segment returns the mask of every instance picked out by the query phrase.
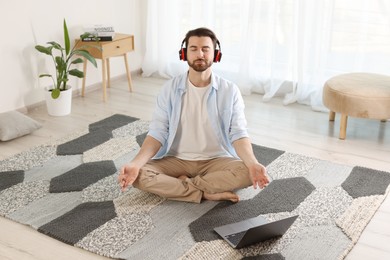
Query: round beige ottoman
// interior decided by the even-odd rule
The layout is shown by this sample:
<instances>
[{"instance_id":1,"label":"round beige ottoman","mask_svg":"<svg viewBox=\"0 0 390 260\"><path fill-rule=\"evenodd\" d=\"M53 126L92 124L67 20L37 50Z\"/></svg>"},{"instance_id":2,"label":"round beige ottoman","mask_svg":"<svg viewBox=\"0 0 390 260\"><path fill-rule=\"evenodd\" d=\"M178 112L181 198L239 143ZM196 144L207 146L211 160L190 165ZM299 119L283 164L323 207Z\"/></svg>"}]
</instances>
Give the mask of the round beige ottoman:
<instances>
[{"instance_id":1,"label":"round beige ottoman","mask_svg":"<svg viewBox=\"0 0 390 260\"><path fill-rule=\"evenodd\" d=\"M349 73L336 76L325 82L323 93L323 103L330 111L329 118L330 122L335 120L335 113L339 113L341 114L339 139L346 139L346 134L347 120L348 116L363 118L378 119L385 121L390 118L390 76L370 73Z\"/></svg>"}]
</instances>

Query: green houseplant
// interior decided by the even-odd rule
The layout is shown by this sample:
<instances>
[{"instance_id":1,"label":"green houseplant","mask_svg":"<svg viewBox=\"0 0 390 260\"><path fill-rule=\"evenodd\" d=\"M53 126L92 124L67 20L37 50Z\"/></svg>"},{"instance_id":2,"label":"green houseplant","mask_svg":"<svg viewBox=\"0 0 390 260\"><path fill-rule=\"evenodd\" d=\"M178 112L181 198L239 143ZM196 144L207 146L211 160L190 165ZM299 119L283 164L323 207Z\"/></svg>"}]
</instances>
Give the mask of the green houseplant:
<instances>
[{"instance_id":1,"label":"green houseplant","mask_svg":"<svg viewBox=\"0 0 390 260\"><path fill-rule=\"evenodd\" d=\"M90 62L97 68L97 64L95 59L86 49L80 48L75 49L75 45L71 50L70 46L70 42L68 30L65 19L64 20L63 24L64 40L64 47L60 44L54 41L47 42L48 46L36 45L35 49L44 54L51 56L52 59L55 66L55 77L50 74L42 74L38 77L51 77L53 81L53 87L48 91L51 91L51 97L55 99L59 98L61 91L66 91L69 87L67 83L69 79L69 76L75 76L79 78L84 78L84 73L76 68L72 68L72 66L83 62L82 56Z\"/></svg>"}]
</instances>

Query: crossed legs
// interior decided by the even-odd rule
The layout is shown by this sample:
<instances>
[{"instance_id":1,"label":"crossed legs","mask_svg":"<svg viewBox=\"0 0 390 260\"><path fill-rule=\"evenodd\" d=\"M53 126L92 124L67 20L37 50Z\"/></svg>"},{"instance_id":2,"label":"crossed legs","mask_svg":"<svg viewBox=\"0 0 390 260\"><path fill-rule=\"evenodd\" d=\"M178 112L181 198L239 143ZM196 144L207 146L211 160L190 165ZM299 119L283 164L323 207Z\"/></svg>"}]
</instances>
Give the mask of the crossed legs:
<instances>
[{"instance_id":1,"label":"crossed legs","mask_svg":"<svg viewBox=\"0 0 390 260\"><path fill-rule=\"evenodd\" d=\"M153 193L168 199L200 203L202 199L211 200L229 200L236 203L240 198L232 191L242 188L250 186L252 183L247 169L241 160L227 157L211 159L212 160L192 161L183 160L173 157L167 157L162 159L149 161L140 171L138 176L133 186L142 190Z\"/></svg>"}]
</instances>

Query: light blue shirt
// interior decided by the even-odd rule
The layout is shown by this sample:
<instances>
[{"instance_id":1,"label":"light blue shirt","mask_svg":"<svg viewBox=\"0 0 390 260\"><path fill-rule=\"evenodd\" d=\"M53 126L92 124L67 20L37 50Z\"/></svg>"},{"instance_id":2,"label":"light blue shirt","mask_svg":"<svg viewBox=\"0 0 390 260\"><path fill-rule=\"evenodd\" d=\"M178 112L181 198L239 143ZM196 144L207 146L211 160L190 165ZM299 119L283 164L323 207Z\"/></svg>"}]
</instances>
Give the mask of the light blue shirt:
<instances>
[{"instance_id":1,"label":"light blue shirt","mask_svg":"<svg viewBox=\"0 0 390 260\"><path fill-rule=\"evenodd\" d=\"M240 92L237 86L233 83L218 76L213 73L211 79L211 87L209 95L207 99L207 108L211 124L219 141L225 149L234 157L238 157L232 145L233 142L241 138L248 137L247 128L247 124L244 112L244 103ZM165 156L171 147L179 124L182 104L182 97L186 90L186 85L188 74L187 72L171 79L164 84L161 91L158 96L155 110L148 134L160 142L162 146L153 159L159 159Z\"/></svg>"}]
</instances>

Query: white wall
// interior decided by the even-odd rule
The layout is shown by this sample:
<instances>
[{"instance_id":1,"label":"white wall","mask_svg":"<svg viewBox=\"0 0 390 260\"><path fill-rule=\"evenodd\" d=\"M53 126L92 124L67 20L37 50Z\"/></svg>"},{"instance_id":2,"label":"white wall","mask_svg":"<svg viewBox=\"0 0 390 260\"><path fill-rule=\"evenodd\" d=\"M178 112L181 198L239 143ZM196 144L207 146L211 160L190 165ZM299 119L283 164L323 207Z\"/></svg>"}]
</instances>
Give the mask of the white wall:
<instances>
[{"instance_id":1,"label":"white wall","mask_svg":"<svg viewBox=\"0 0 390 260\"><path fill-rule=\"evenodd\" d=\"M40 53L33 48L37 44L43 45L49 41L63 42L63 19L66 19L72 43L82 32L82 26L89 24L112 24L117 32L135 35L135 51L128 54L130 68L132 71L140 69L144 50L144 36L142 35L143 19L141 14L144 7L141 0L117 0L113 1L101 0L68 0L64 1L56 0L13 0L13 1L0 1L0 22L1 26L0 39L0 113L23 108L44 101L44 93L43 88L50 85L52 79L48 78L39 79L38 75L45 72L54 73L52 61L49 56ZM88 73L86 86L101 82L101 63L98 59L98 70L88 63ZM110 60L111 78L125 73L125 67L121 58L112 58ZM74 89L81 89L82 80L71 76L70 83ZM82 64L78 68L82 71Z\"/></svg>"}]
</instances>

